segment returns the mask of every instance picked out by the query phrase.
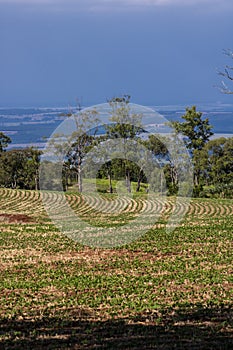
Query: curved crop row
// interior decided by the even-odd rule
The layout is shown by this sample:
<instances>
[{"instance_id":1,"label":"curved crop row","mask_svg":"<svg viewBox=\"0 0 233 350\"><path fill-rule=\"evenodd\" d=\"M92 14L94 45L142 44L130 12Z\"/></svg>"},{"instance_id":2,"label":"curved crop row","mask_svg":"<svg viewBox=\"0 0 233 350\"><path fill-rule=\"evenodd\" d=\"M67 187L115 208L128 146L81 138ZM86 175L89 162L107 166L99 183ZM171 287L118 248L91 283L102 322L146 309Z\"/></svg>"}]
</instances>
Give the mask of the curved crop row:
<instances>
[{"instance_id":1,"label":"curved crop row","mask_svg":"<svg viewBox=\"0 0 233 350\"><path fill-rule=\"evenodd\" d=\"M65 213L69 214L69 208L78 215L88 217L94 220L97 218L107 221L106 220L119 217L119 221L122 215L153 215L167 219L172 216L174 217L186 217L189 219L209 218L229 216L233 214L232 200L224 200L218 201L216 200L196 199L188 203L186 199L179 198L179 199L148 196L149 197L137 197L122 196L114 197L102 196L98 194L67 194L56 192L46 192L19 190L15 190L0 188L0 213L20 213L30 215L34 217L44 217L46 212L52 211L53 213L61 216Z\"/></svg>"}]
</instances>

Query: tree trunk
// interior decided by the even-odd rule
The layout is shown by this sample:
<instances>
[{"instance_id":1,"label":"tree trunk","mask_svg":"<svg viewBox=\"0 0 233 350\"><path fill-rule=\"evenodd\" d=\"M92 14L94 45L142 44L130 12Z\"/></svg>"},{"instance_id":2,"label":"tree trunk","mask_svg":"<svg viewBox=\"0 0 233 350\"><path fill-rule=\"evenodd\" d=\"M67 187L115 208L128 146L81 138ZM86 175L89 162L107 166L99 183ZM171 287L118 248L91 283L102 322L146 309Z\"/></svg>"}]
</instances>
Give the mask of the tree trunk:
<instances>
[{"instance_id":1,"label":"tree trunk","mask_svg":"<svg viewBox=\"0 0 233 350\"><path fill-rule=\"evenodd\" d=\"M140 187L142 179L142 169L140 169L139 176L138 175L137 185L136 192L139 192L140 191Z\"/></svg>"},{"instance_id":2,"label":"tree trunk","mask_svg":"<svg viewBox=\"0 0 233 350\"><path fill-rule=\"evenodd\" d=\"M111 174L109 171L108 175L109 183L109 192L112 193L113 193L112 182Z\"/></svg>"},{"instance_id":3,"label":"tree trunk","mask_svg":"<svg viewBox=\"0 0 233 350\"><path fill-rule=\"evenodd\" d=\"M66 173L65 180L65 191L68 191L68 177Z\"/></svg>"},{"instance_id":4,"label":"tree trunk","mask_svg":"<svg viewBox=\"0 0 233 350\"><path fill-rule=\"evenodd\" d=\"M161 196L163 193L163 173L161 170L160 176L160 180L161 192Z\"/></svg>"},{"instance_id":5,"label":"tree trunk","mask_svg":"<svg viewBox=\"0 0 233 350\"><path fill-rule=\"evenodd\" d=\"M16 189L17 188L17 184L16 175L14 175L13 179L14 179L12 183L12 189Z\"/></svg>"},{"instance_id":6,"label":"tree trunk","mask_svg":"<svg viewBox=\"0 0 233 350\"><path fill-rule=\"evenodd\" d=\"M129 194L130 192L131 194L131 186L130 175L130 171L128 170L126 170L126 186Z\"/></svg>"},{"instance_id":7,"label":"tree trunk","mask_svg":"<svg viewBox=\"0 0 233 350\"><path fill-rule=\"evenodd\" d=\"M199 180L197 172L195 172L194 175L194 185L197 187L199 184Z\"/></svg>"},{"instance_id":8,"label":"tree trunk","mask_svg":"<svg viewBox=\"0 0 233 350\"><path fill-rule=\"evenodd\" d=\"M178 177L177 170L174 165L173 167L172 165L171 170L171 175L172 185L175 186L178 184Z\"/></svg>"},{"instance_id":9,"label":"tree trunk","mask_svg":"<svg viewBox=\"0 0 233 350\"><path fill-rule=\"evenodd\" d=\"M35 179L35 190L38 191L38 179L36 174Z\"/></svg>"},{"instance_id":10,"label":"tree trunk","mask_svg":"<svg viewBox=\"0 0 233 350\"><path fill-rule=\"evenodd\" d=\"M81 167L79 164L78 169L78 174L77 172L78 178L78 189L81 194L83 189L82 186L82 176L81 171Z\"/></svg>"}]
</instances>

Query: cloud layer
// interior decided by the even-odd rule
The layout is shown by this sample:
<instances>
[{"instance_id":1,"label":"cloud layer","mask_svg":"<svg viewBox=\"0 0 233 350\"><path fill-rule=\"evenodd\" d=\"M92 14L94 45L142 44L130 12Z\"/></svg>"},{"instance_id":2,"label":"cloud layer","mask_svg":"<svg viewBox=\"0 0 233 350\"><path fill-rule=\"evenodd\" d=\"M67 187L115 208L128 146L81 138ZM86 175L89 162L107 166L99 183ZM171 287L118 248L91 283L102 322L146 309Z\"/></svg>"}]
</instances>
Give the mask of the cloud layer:
<instances>
[{"instance_id":1,"label":"cloud layer","mask_svg":"<svg viewBox=\"0 0 233 350\"><path fill-rule=\"evenodd\" d=\"M0 0L0 3L25 4L31 4L29 5L38 4L44 5L46 4L50 5L51 4L60 4L69 5L69 4L88 7L91 6L109 6L115 5L124 6L136 6L134 5L143 6L153 6L176 5L181 5L185 6L198 4L203 5L207 3L212 4L217 4L222 5L227 3L231 4L233 0Z\"/></svg>"},{"instance_id":2,"label":"cloud layer","mask_svg":"<svg viewBox=\"0 0 233 350\"><path fill-rule=\"evenodd\" d=\"M233 0L0 0L0 4L11 5L22 5L30 7L40 7L45 9L52 8L69 9L73 9L91 11L107 11L113 9L122 9L120 10L128 9L132 10L136 9L149 8L177 6L185 7L192 6L207 7L214 10L220 10L226 8L233 8Z\"/></svg>"}]
</instances>

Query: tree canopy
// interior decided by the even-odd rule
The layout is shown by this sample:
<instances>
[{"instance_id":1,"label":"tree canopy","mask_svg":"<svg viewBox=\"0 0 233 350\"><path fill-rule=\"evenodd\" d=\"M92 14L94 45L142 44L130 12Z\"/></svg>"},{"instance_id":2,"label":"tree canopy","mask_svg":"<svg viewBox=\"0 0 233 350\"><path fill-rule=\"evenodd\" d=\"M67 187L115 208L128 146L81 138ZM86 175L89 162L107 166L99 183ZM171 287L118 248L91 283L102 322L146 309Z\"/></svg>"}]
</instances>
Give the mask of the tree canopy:
<instances>
[{"instance_id":1,"label":"tree canopy","mask_svg":"<svg viewBox=\"0 0 233 350\"><path fill-rule=\"evenodd\" d=\"M0 132L0 152L3 152L8 146L11 142L11 138L6 135L2 132Z\"/></svg>"},{"instance_id":2,"label":"tree canopy","mask_svg":"<svg viewBox=\"0 0 233 350\"><path fill-rule=\"evenodd\" d=\"M192 106L191 108L186 108L186 113L182 116L183 122L178 121L174 121L170 122L171 126L175 129L177 133L181 133L185 137L184 141L187 147L192 153L196 150L200 151L209 140L209 139L213 134L212 127L209 123L209 118L202 119L202 113L196 111L196 106Z\"/></svg>"},{"instance_id":3,"label":"tree canopy","mask_svg":"<svg viewBox=\"0 0 233 350\"><path fill-rule=\"evenodd\" d=\"M194 171L194 186L195 184L194 192L197 196L201 190L200 185L200 168L199 164L200 158L199 159L200 152L213 134L212 127L209 123L209 118L202 119L202 112L197 112L195 105L190 108L186 108L186 113L181 117L184 121L183 122L177 121L173 121L169 124L174 128L177 133L181 133L184 137L184 141L187 147L188 148L193 159Z\"/></svg>"},{"instance_id":4,"label":"tree canopy","mask_svg":"<svg viewBox=\"0 0 233 350\"><path fill-rule=\"evenodd\" d=\"M93 127L97 119L96 111L83 111L75 116L75 123L74 131L70 137L65 137L65 143L61 142L62 135L56 135L50 140L53 153L62 165L62 170L55 179L57 168L55 163L46 158L45 164L42 168L41 151L31 148L6 150L11 139L1 131L0 136L0 186L13 188L32 189L39 189L39 168L44 171L43 178L47 188L53 190L67 190L70 185L77 185L79 192L82 192L82 180L86 175L91 178L106 179L106 192L114 192L117 185L122 186L130 193L133 188L137 191L146 190L149 186L153 190L173 196L179 192L181 182L183 178L184 166L171 155L171 149L165 145L172 144L178 159L180 158L179 145L180 138L176 138L177 145L171 135L158 138L154 135L146 135L149 137L142 137L142 114L134 114L130 109L130 95L114 98L109 101L110 110L109 125L105 125L106 135L96 136ZM203 118L201 113L194 106L186 109L186 113L181 117L182 121L174 121L170 123L177 133L181 133L192 159L194 167L194 196L214 196L231 197L233 192L233 138L209 139L213 134L208 118ZM62 186L59 178L62 177ZM154 166L154 160L158 167ZM131 182L135 183L134 188Z\"/></svg>"}]
</instances>

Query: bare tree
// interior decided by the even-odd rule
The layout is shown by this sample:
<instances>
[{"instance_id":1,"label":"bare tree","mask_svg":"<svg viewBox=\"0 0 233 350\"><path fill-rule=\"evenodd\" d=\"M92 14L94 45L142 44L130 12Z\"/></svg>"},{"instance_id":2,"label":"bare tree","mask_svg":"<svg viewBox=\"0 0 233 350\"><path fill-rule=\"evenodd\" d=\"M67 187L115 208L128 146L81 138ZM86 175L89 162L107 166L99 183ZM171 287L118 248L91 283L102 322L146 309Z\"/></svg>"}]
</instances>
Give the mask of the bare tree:
<instances>
[{"instance_id":1,"label":"bare tree","mask_svg":"<svg viewBox=\"0 0 233 350\"><path fill-rule=\"evenodd\" d=\"M223 70L217 70L217 73L222 77L231 81L233 81L233 66L227 65L225 65ZM222 80L220 86L217 86L222 93L227 94L233 94L233 91L230 89L225 81L226 80ZM224 49L223 52L226 55L232 59L233 59L233 51L230 49Z\"/></svg>"}]
</instances>

